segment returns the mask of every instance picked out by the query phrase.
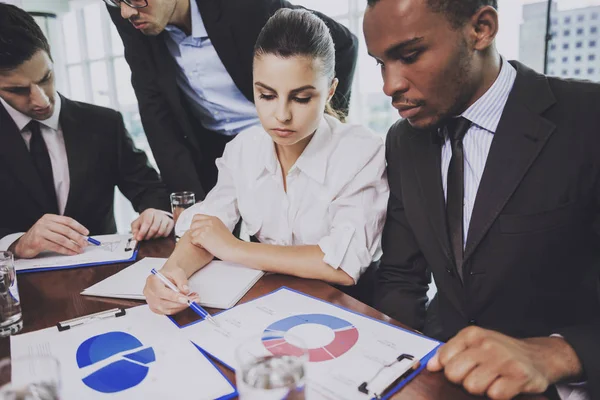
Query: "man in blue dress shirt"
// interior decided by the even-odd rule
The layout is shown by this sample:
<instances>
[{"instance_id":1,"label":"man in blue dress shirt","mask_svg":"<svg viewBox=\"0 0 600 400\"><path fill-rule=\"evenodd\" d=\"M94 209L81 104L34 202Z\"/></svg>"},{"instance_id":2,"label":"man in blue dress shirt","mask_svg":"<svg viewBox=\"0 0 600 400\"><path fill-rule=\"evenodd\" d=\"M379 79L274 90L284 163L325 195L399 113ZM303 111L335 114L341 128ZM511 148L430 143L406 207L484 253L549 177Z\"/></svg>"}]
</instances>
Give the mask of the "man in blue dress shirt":
<instances>
[{"instance_id":1,"label":"man in blue dress shirt","mask_svg":"<svg viewBox=\"0 0 600 400\"><path fill-rule=\"evenodd\" d=\"M253 49L258 34L270 16L279 8L296 8L285 0L232 0L227 2L211 0L105 0L112 19L123 40L126 59L132 71L132 83L138 99L143 125L163 179L171 191L189 190L195 192L197 199L202 199L217 181L215 159L221 156L226 143L240 131L259 123L253 102L252 73ZM340 83L331 105L339 110L347 111L351 86L357 55L357 40L344 26L321 14L317 13L329 26L336 45L336 73Z\"/></svg>"}]
</instances>

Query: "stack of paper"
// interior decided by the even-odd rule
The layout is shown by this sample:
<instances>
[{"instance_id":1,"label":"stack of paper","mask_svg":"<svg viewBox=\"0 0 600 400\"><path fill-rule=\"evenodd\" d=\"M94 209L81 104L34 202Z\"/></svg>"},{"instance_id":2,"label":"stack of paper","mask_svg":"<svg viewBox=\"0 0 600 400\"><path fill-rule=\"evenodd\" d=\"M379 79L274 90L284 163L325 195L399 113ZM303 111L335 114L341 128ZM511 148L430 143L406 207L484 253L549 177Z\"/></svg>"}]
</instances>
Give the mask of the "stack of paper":
<instances>
[{"instance_id":1,"label":"stack of paper","mask_svg":"<svg viewBox=\"0 0 600 400\"><path fill-rule=\"evenodd\" d=\"M220 261L213 261L189 278L190 291L198 293L200 300L199 304L206 307L226 309L233 307L263 275L263 271L253 269L237 264ZM143 289L147 278L151 273L151 268L160 269L166 262L166 258L153 258L147 257L114 275L84 290L81 294L84 295L144 300Z\"/></svg>"}]
</instances>

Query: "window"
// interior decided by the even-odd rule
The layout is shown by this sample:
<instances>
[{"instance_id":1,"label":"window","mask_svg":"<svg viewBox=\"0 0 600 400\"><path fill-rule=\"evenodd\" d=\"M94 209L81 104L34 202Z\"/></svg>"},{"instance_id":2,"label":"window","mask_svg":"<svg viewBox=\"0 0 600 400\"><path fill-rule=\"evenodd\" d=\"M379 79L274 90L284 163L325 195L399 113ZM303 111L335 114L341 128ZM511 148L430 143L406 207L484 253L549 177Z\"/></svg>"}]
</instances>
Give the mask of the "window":
<instances>
[{"instance_id":1,"label":"window","mask_svg":"<svg viewBox=\"0 0 600 400\"><path fill-rule=\"evenodd\" d=\"M579 70L581 69L575 69L574 71L574 75L579 76L581 71Z\"/></svg>"},{"instance_id":2,"label":"window","mask_svg":"<svg viewBox=\"0 0 600 400\"><path fill-rule=\"evenodd\" d=\"M156 166L141 124L136 98L130 82L131 74L123 55L123 44L103 4L98 1L77 7L72 5L72 11L62 16L61 21L65 53L66 71L65 88L58 88L72 99L112 108L121 112L126 126L137 147L146 152L152 164ZM117 191L115 195L115 214L118 232L127 232L131 221L135 218L135 213L129 202Z\"/></svg>"},{"instance_id":3,"label":"window","mask_svg":"<svg viewBox=\"0 0 600 400\"><path fill-rule=\"evenodd\" d=\"M562 76L567 76L568 74L568 70L564 69L562 71Z\"/></svg>"},{"instance_id":4,"label":"window","mask_svg":"<svg viewBox=\"0 0 600 400\"><path fill-rule=\"evenodd\" d=\"M577 21L580 22L584 21L584 15L578 15L577 17Z\"/></svg>"},{"instance_id":5,"label":"window","mask_svg":"<svg viewBox=\"0 0 600 400\"><path fill-rule=\"evenodd\" d=\"M570 36L570 30L564 30L563 32L563 36Z\"/></svg>"},{"instance_id":6,"label":"window","mask_svg":"<svg viewBox=\"0 0 600 400\"><path fill-rule=\"evenodd\" d=\"M600 15L596 12L594 12L591 14L591 18L592 20L596 20L598 19L598 15Z\"/></svg>"},{"instance_id":7,"label":"window","mask_svg":"<svg viewBox=\"0 0 600 400\"><path fill-rule=\"evenodd\" d=\"M566 24L570 24L571 20L571 17L565 17L564 19L564 23Z\"/></svg>"},{"instance_id":8,"label":"window","mask_svg":"<svg viewBox=\"0 0 600 400\"><path fill-rule=\"evenodd\" d=\"M551 46L551 50L556 50L556 44L552 44Z\"/></svg>"},{"instance_id":9,"label":"window","mask_svg":"<svg viewBox=\"0 0 600 400\"><path fill-rule=\"evenodd\" d=\"M582 28L578 28L576 32L576 33L578 36L583 35L584 31L584 29Z\"/></svg>"},{"instance_id":10,"label":"window","mask_svg":"<svg viewBox=\"0 0 600 400\"><path fill-rule=\"evenodd\" d=\"M588 68L587 72L589 75L593 75L595 72L594 68Z\"/></svg>"},{"instance_id":11,"label":"window","mask_svg":"<svg viewBox=\"0 0 600 400\"><path fill-rule=\"evenodd\" d=\"M562 47L565 51L566 50L569 49L569 45L568 43L564 43Z\"/></svg>"},{"instance_id":12,"label":"window","mask_svg":"<svg viewBox=\"0 0 600 400\"><path fill-rule=\"evenodd\" d=\"M576 43L576 48L581 48L582 46L582 42L580 41Z\"/></svg>"},{"instance_id":13,"label":"window","mask_svg":"<svg viewBox=\"0 0 600 400\"><path fill-rule=\"evenodd\" d=\"M594 40L593 40L589 42L589 47L596 47L597 42Z\"/></svg>"},{"instance_id":14,"label":"window","mask_svg":"<svg viewBox=\"0 0 600 400\"><path fill-rule=\"evenodd\" d=\"M575 61L577 62L581 61L581 59L582 57L578 55L578 56L575 57Z\"/></svg>"},{"instance_id":15,"label":"window","mask_svg":"<svg viewBox=\"0 0 600 400\"><path fill-rule=\"evenodd\" d=\"M562 63L567 63L568 61L568 57L566 56L562 58Z\"/></svg>"},{"instance_id":16,"label":"window","mask_svg":"<svg viewBox=\"0 0 600 400\"><path fill-rule=\"evenodd\" d=\"M592 26L590 29L590 33L593 34L597 33L598 30L596 26Z\"/></svg>"},{"instance_id":17,"label":"window","mask_svg":"<svg viewBox=\"0 0 600 400\"><path fill-rule=\"evenodd\" d=\"M596 55L595 54L591 54L588 56L588 60L590 61L594 61L596 59Z\"/></svg>"}]
</instances>

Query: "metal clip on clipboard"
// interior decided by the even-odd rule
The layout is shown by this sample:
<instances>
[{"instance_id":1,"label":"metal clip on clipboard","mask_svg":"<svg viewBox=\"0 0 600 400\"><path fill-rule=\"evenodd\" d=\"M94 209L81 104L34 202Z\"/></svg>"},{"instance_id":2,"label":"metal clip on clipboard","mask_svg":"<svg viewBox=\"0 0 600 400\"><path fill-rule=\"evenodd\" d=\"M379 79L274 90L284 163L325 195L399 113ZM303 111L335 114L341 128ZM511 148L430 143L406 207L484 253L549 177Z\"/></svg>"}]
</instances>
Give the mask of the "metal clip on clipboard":
<instances>
[{"instance_id":1,"label":"metal clip on clipboard","mask_svg":"<svg viewBox=\"0 0 600 400\"><path fill-rule=\"evenodd\" d=\"M126 251L130 251L134 249L137 245L138 242L132 237L128 239L126 246L124 250Z\"/></svg>"},{"instance_id":2,"label":"metal clip on clipboard","mask_svg":"<svg viewBox=\"0 0 600 400\"><path fill-rule=\"evenodd\" d=\"M400 380L413 370L415 365L419 364L419 360L414 360L414 356L407 354L402 354L389 364L383 365L371 379L362 383L358 388L359 391L365 394L370 394L376 399L381 399L386 391L396 382Z\"/></svg>"},{"instance_id":3,"label":"metal clip on clipboard","mask_svg":"<svg viewBox=\"0 0 600 400\"><path fill-rule=\"evenodd\" d=\"M120 317L126 315L126 310L121 308L116 308L96 313L72 319L66 321L58 322L56 325L59 332L65 331L77 326L83 325L87 323L99 320L115 317L115 318Z\"/></svg>"}]
</instances>

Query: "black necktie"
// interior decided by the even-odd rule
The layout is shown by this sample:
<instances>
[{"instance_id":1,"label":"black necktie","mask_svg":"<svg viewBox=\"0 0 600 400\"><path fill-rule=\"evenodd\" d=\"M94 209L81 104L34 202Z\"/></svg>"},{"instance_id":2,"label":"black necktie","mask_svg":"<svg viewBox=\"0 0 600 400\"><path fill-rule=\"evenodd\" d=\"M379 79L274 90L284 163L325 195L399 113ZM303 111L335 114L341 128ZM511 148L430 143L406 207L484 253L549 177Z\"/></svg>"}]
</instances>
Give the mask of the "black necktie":
<instances>
[{"instance_id":1,"label":"black necktie","mask_svg":"<svg viewBox=\"0 0 600 400\"><path fill-rule=\"evenodd\" d=\"M447 183L447 194L446 211L449 234L454 258L458 274L462 281L463 275L463 245L464 241L463 218L464 196L464 161L463 138L472 123L464 117L454 118L445 125L451 142L452 156L448 170Z\"/></svg>"},{"instance_id":2,"label":"black necktie","mask_svg":"<svg viewBox=\"0 0 600 400\"><path fill-rule=\"evenodd\" d=\"M41 180L42 185L50 200L51 208L45 211L50 213L58 214L58 208L56 194L53 177L52 165L46 144L42 136L39 122L32 119L27 126L32 134L30 142L30 153L35 167Z\"/></svg>"}]
</instances>

